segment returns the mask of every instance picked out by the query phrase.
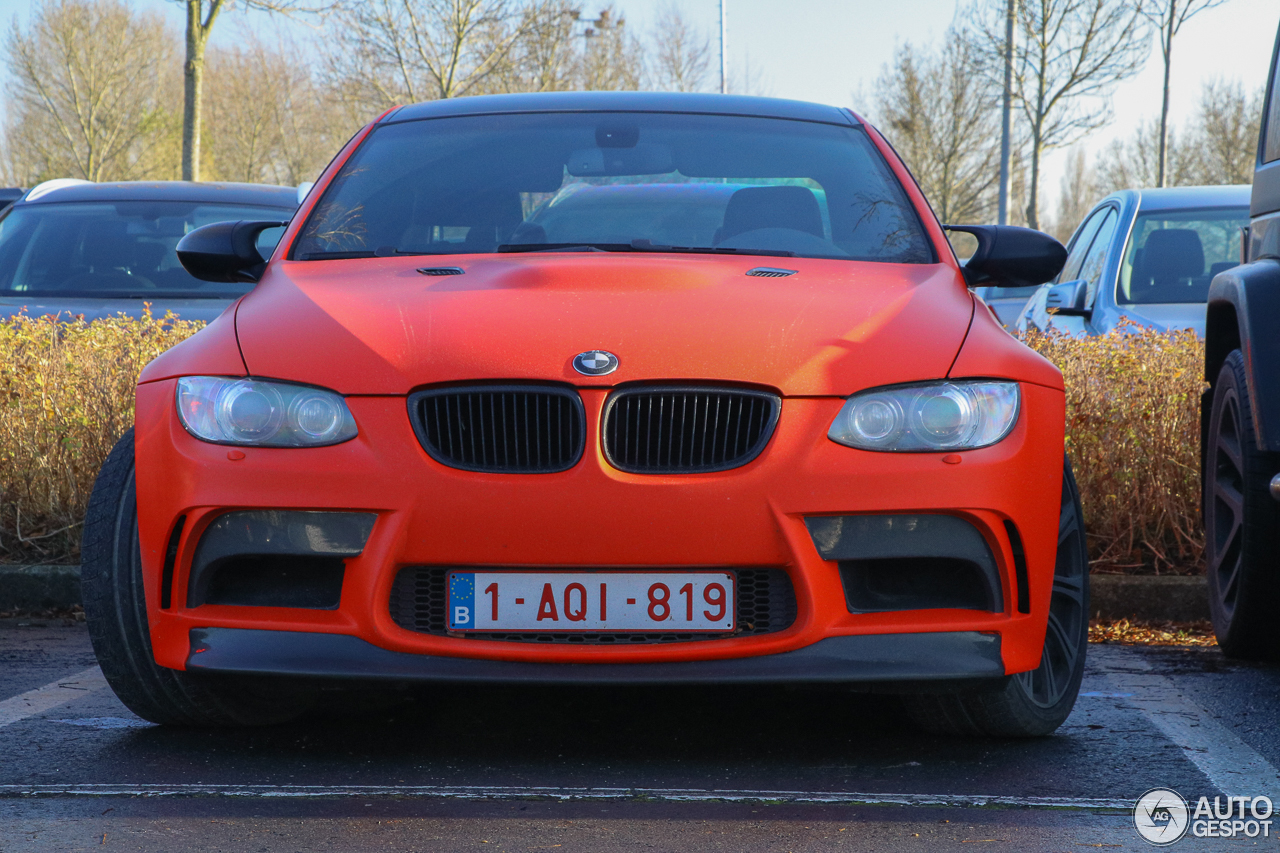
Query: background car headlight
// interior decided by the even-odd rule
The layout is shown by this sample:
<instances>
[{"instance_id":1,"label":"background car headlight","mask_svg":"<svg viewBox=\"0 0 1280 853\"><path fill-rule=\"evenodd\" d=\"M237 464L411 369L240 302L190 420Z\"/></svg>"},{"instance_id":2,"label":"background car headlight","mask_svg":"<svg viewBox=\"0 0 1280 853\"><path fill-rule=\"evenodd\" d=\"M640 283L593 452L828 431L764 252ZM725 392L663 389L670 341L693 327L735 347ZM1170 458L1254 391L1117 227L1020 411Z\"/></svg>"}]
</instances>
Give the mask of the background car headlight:
<instances>
[{"instance_id":1,"label":"background car headlight","mask_svg":"<svg viewBox=\"0 0 1280 853\"><path fill-rule=\"evenodd\" d=\"M306 447L336 444L353 438L357 433L355 421L341 396L331 391L282 383L220 377L188 377L179 379L177 391L177 408L182 425L197 438L211 443L274 447Z\"/></svg>"},{"instance_id":2,"label":"background car headlight","mask_svg":"<svg viewBox=\"0 0 1280 853\"><path fill-rule=\"evenodd\" d=\"M1019 385L1014 382L980 381L958 381L888 387L855 394L848 399L829 429L828 437L839 443L866 450L920 452L980 448L997 443L1007 436L1017 419L1020 400Z\"/></svg>"}]
</instances>

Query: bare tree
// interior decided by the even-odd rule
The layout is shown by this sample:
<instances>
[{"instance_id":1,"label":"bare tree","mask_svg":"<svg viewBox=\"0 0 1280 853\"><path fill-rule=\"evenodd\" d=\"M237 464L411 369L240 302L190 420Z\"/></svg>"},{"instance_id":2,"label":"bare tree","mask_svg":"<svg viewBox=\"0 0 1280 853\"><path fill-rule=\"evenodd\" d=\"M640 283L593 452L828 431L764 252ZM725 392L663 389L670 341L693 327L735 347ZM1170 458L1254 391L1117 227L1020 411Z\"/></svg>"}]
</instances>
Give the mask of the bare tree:
<instances>
[{"instance_id":1,"label":"bare tree","mask_svg":"<svg viewBox=\"0 0 1280 853\"><path fill-rule=\"evenodd\" d=\"M1192 139L1196 156L1196 182L1203 184L1248 184L1252 182L1256 157L1256 149L1265 90L1260 87L1247 96L1241 82L1208 81L1203 87Z\"/></svg>"},{"instance_id":2,"label":"bare tree","mask_svg":"<svg viewBox=\"0 0 1280 853\"><path fill-rule=\"evenodd\" d=\"M38 7L26 31L13 24L4 46L11 79L6 120L7 153L16 179L28 184L50 177L76 177L97 181L163 176L166 162L164 147L176 128L175 117L166 111L166 80L174 67L169 38L159 15L135 12L122 0L53 0Z\"/></svg>"},{"instance_id":3,"label":"bare tree","mask_svg":"<svg viewBox=\"0 0 1280 853\"><path fill-rule=\"evenodd\" d=\"M483 93L490 88L501 90L501 72L506 68L510 54L533 21L513 0L369 0L345 6L335 15L336 36L330 57L331 73L340 88L363 104L365 110L405 103Z\"/></svg>"},{"instance_id":4,"label":"bare tree","mask_svg":"<svg viewBox=\"0 0 1280 853\"><path fill-rule=\"evenodd\" d=\"M659 11L652 38L653 88L667 91L694 92L703 90L707 85L712 53L709 38L693 26L674 2L667 2Z\"/></svg>"},{"instance_id":5,"label":"bare tree","mask_svg":"<svg viewBox=\"0 0 1280 853\"><path fill-rule=\"evenodd\" d=\"M1069 152L1066 169L1061 180L1057 214L1046 230L1065 245L1078 225L1095 203L1097 195L1097 177L1095 169L1089 162L1086 151L1078 145Z\"/></svg>"},{"instance_id":6,"label":"bare tree","mask_svg":"<svg viewBox=\"0 0 1280 853\"><path fill-rule=\"evenodd\" d=\"M599 13L599 17L588 22L583 34L584 44L577 87L586 90L634 90L639 88L643 73L643 47L627 28L625 17L616 13L613 7L607 7Z\"/></svg>"},{"instance_id":7,"label":"bare tree","mask_svg":"<svg viewBox=\"0 0 1280 853\"><path fill-rule=\"evenodd\" d=\"M1015 54L1015 96L1028 124L1030 172L1026 217L1030 227L1039 227L1038 212L1042 157L1047 151L1071 145L1110 120L1109 96L1116 84L1138 73L1147 58L1146 22L1131 0L1022 0L1018 12L1019 36ZM1003 74L1004 25L1007 8L1005 0L980 0L972 15L978 22L976 34L985 57L989 75L993 80Z\"/></svg>"},{"instance_id":8,"label":"bare tree","mask_svg":"<svg viewBox=\"0 0 1280 853\"><path fill-rule=\"evenodd\" d=\"M198 181L200 177L201 122L203 109L203 84L206 51L210 35L221 11L231 5L231 0L172 0L184 6L185 14L184 107L182 125L182 180ZM242 0L243 8L289 15L319 12L331 8L333 3L309 4L294 0Z\"/></svg>"},{"instance_id":9,"label":"bare tree","mask_svg":"<svg viewBox=\"0 0 1280 853\"><path fill-rule=\"evenodd\" d=\"M1249 184L1252 179L1264 92L1261 88L1248 96L1240 83L1210 81L1203 86L1198 112L1180 133L1176 127L1167 127L1166 168L1166 186ZM1158 145L1160 131L1158 121L1151 119L1139 123L1130 138L1113 141L1099 160L1097 187L1103 193L1127 187L1154 187L1159 180Z\"/></svg>"},{"instance_id":10,"label":"bare tree","mask_svg":"<svg viewBox=\"0 0 1280 853\"><path fill-rule=\"evenodd\" d=\"M208 126L217 130L208 135L210 159L215 177L224 180L292 184L314 179L337 148L360 124L336 119L326 104L326 94L316 83L308 56L295 42L283 39L270 46L250 35L236 48L211 50L208 58L211 81L205 106Z\"/></svg>"},{"instance_id":11,"label":"bare tree","mask_svg":"<svg viewBox=\"0 0 1280 853\"><path fill-rule=\"evenodd\" d=\"M1140 12L1156 27L1159 34L1164 69L1161 112L1160 116L1156 187L1166 186L1167 143L1170 90L1170 74L1172 59L1173 41L1185 22L1200 12L1222 5L1227 0L1140 0Z\"/></svg>"},{"instance_id":12,"label":"bare tree","mask_svg":"<svg viewBox=\"0 0 1280 853\"><path fill-rule=\"evenodd\" d=\"M1158 179L1158 122L1152 119L1141 121L1129 137L1113 140L1098 158L1096 185L1099 195L1125 188L1147 188L1156 186ZM1186 185L1194 183L1192 152L1183 143L1175 129L1169 128L1168 133L1167 166L1166 178L1171 185Z\"/></svg>"},{"instance_id":13,"label":"bare tree","mask_svg":"<svg viewBox=\"0 0 1280 853\"><path fill-rule=\"evenodd\" d=\"M947 32L941 50L933 51L906 45L899 48L891 64L883 68L875 84L875 107L880 125L912 171L942 222L984 222L993 215L998 187L999 135L998 93L978 72L974 45Z\"/></svg>"},{"instance_id":14,"label":"bare tree","mask_svg":"<svg viewBox=\"0 0 1280 853\"><path fill-rule=\"evenodd\" d=\"M581 66L581 51L574 37L581 15L581 8L563 0L540 0L524 8L520 36L506 54L495 75L497 79L485 87L489 90L506 92L561 91L574 88Z\"/></svg>"}]
</instances>

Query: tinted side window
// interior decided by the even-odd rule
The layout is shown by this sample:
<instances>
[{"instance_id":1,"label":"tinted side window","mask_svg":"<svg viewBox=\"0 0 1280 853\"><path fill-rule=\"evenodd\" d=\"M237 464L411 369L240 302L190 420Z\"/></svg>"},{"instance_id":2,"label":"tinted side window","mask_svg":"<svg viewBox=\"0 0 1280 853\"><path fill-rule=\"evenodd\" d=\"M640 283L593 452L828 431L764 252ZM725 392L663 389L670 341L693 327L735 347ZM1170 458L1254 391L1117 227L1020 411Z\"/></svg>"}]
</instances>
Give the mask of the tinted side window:
<instances>
[{"instance_id":1,"label":"tinted side window","mask_svg":"<svg viewBox=\"0 0 1280 853\"><path fill-rule=\"evenodd\" d=\"M1069 254L1064 266L1056 281L1061 283L1076 280L1084 258L1092 242L1093 238L1110 208L1105 208L1095 212L1077 232L1075 238L1071 243Z\"/></svg>"},{"instance_id":2,"label":"tinted side window","mask_svg":"<svg viewBox=\"0 0 1280 853\"><path fill-rule=\"evenodd\" d=\"M1103 272L1108 254L1118 223L1118 212L1112 207L1106 215L1081 266L1078 277L1088 282L1085 305L1092 305L1100 278Z\"/></svg>"},{"instance_id":3,"label":"tinted side window","mask_svg":"<svg viewBox=\"0 0 1280 853\"><path fill-rule=\"evenodd\" d=\"M1270 90L1270 103L1267 113L1266 137L1263 160L1268 163L1280 159L1280 56L1272 57L1275 64ZM1280 54L1280 48L1276 53Z\"/></svg>"}]
</instances>

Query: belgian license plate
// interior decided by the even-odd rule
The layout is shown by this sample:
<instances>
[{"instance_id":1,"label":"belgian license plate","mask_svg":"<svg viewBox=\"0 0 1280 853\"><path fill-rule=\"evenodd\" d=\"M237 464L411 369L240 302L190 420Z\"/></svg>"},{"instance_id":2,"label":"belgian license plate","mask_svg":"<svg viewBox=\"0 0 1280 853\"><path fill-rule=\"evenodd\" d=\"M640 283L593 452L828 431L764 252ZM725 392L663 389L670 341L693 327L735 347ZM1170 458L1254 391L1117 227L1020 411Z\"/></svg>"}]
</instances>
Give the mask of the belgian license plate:
<instances>
[{"instance_id":1,"label":"belgian license plate","mask_svg":"<svg viewBox=\"0 0 1280 853\"><path fill-rule=\"evenodd\" d=\"M735 627L735 576L729 572L503 572L453 572L449 576L448 628L453 631L592 631L732 632Z\"/></svg>"}]
</instances>

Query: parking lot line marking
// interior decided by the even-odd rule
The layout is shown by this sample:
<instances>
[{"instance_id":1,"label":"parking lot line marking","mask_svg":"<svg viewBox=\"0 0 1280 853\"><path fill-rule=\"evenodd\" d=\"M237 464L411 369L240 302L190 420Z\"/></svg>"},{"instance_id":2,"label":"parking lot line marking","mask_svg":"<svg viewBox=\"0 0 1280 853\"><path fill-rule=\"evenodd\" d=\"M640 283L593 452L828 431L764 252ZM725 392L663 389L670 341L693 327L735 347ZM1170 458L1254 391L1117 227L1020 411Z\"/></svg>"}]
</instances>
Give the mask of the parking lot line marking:
<instances>
[{"instance_id":1,"label":"parking lot line marking","mask_svg":"<svg viewBox=\"0 0 1280 853\"><path fill-rule=\"evenodd\" d=\"M96 783L56 785L0 785L0 797L62 796L81 797L127 796L164 797L213 796L259 798L377 797L428 797L452 799L493 799L618 800L637 799L690 802L779 802L792 803L966 807L1040 808L1132 811L1133 801L1120 799L947 794L899 794L823 791L734 790L662 788L581 788L542 786L332 786L197 784L149 785Z\"/></svg>"},{"instance_id":2,"label":"parking lot line marking","mask_svg":"<svg viewBox=\"0 0 1280 853\"><path fill-rule=\"evenodd\" d=\"M0 702L0 728L51 709L106 686L106 682L99 668L95 666Z\"/></svg>"},{"instance_id":3,"label":"parking lot line marking","mask_svg":"<svg viewBox=\"0 0 1280 853\"><path fill-rule=\"evenodd\" d=\"M1221 793L1231 796L1268 796L1280 800L1280 772L1268 761L1186 696L1185 690L1173 680L1153 671L1149 663L1134 655L1126 657L1123 665L1104 667L1109 681L1122 691L1133 694L1123 701L1142 712L1155 727L1181 749L1184 753ZM1163 784L1162 780L1151 779L1151 787Z\"/></svg>"}]
</instances>

